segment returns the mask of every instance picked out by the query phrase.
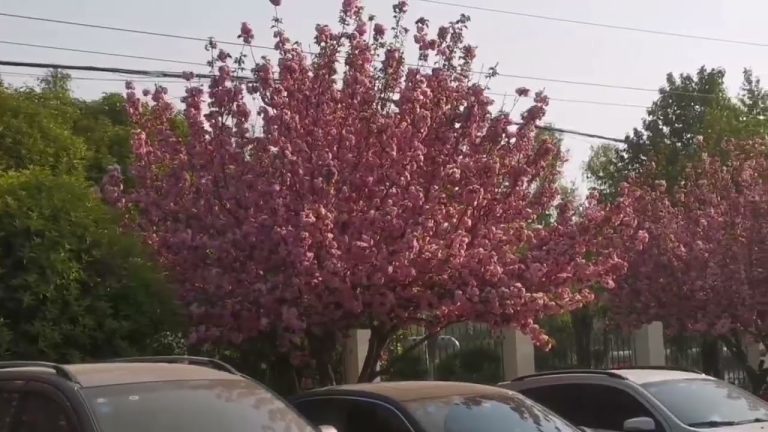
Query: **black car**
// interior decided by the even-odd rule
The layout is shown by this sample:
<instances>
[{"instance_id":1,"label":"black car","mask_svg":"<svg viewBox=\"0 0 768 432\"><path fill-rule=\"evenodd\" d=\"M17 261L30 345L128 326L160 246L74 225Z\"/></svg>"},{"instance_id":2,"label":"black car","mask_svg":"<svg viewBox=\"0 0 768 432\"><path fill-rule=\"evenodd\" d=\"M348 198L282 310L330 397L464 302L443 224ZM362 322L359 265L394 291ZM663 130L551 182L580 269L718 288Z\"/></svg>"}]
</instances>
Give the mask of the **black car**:
<instances>
[{"instance_id":1,"label":"black car","mask_svg":"<svg viewBox=\"0 0 768 432\"><path fill-rule=\"evenodd\" d=\"M290 403L311 422L317 425L334 426L338 432L561 432L583 432L545 408L512 391L484 385L454 382L423 381L419 382L389 382L345 385L313 390L289 399Z\"/></svg>"},{"instance_id":2,"label":"black car","mask_svg":"<svg viewBox=\"0 0 768 432\"><path fill-rule=\"evenodd\" d=\"M273 431L310 432L317 430L289 405L265 387L222 362L211 359L187 357L159 357L126 359L100 363L65 365L37 362L0 362L0 432L240 432Z\"/></svg>"}]
</instances>

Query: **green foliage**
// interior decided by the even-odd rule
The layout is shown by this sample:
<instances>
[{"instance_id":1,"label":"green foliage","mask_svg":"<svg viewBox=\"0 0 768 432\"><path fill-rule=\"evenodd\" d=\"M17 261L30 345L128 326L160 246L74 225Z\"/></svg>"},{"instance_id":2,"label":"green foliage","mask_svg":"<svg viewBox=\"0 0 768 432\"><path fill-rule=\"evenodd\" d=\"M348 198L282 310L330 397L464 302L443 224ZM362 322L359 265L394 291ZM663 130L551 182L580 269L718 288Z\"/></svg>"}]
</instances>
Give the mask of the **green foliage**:
<instances>
[{"instance_id":1,"label":"green foliage","mask_svg":"<svg viewBox=\"0 0 768 432\"><path fill-rule=\"evenodd\" d=\"M121 233L115 215L99 199L84 180L51 174L41 169L0 174L0 349L10 358L37 359L66 362L74 362L94 358L152 353L151 340L163 332L173 330L179 322L175 303L158 270L149 263L139 242Z\"/></svg>"},{"instance_id":2,"label":"green foliage","mask_svg":"<svg viewBox=\"0 0 768 432\"><path fill-rule=\"evenodd\" d=\"M88 154L84 141L72 133L72 123L78 114L76 109L68 103L62 103L57 95L38 92L30 89L18 90L0 88L0 171L16 170L37 167L45 168L55 173L65 174L82 175Z\"/></svg>"},{"instance_id":3,"label":"green foliage","mask_svg":"<svg viewBox=\"0 0 768 432\"><path fill-rule=\"evenodd\" d=\"M450 354L438 363L435 375L438 380L457 381L485 384L496 384L503 379L501 357L499 353L494 349L482 346L478 346L459 350Z\"/></svg>"},{"instance_id":4,"label":"green foliage","mask_svg":"<svg viewBox=\"0 0 768 432\"><path fill-rule=\"evenodd\" d=\"M423 380L427 379L428 373L426 362L424 357L417 352L411 352L401 357L394 363L388 379L393 381L416 380Z\"/></svg>"},{"instance_id":5,"label":"green foliage","mask_svg":"<svg viewBox=\"0 0 768 432\"><path fill-rule=\"evenodd\" d=\"M743 82L739 97L731 98L727 92L724 70L701 67L695 74L667 75L665 88L660 91L660 96L647 111L647 117L643 119L641 128L635 129L627 137L626 146L601 145L595 148L585 167L587 176L597 188L609 193L615 193L618 184L642 170L653 179L664 180L672 189L678 184L682 175L693 160L700 155L702 150L709 152L722 152L722 145L726 139L746 139L764 136L768 130L768 98L759 81L748 68L743 73ZM655 165L652 171L645 170L651 162Z\"/></svg>"},{"instance_id":6,"label":"green foliage","mask_svg":"<svg viewBox=\"0 0 768 432\"><path fill-rule=\"evenodd\" d=\"M124 97L117 93L109 93L94 101L87 101L73 98L69 89L71 77L64 72L53 70L39 80L39 88L0 88L0 112L4 113L0 119L0 171L26 169L34 167L44 168L58 174L81 176L95 183L99 182L109 166L117 164L128 174L132 156L130 141L130 123L125 107Z\"/></svg>"}]
</instances>

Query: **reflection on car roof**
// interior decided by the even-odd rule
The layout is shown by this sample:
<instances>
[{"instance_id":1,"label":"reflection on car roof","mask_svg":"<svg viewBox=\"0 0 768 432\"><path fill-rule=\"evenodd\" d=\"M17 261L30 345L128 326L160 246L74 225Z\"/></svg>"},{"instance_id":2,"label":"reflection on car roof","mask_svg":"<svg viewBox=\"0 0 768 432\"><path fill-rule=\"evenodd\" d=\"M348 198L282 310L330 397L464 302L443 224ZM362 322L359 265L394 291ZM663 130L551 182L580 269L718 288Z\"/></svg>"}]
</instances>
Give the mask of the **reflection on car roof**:
<instances>
[{"instance_id":1,"label":"reflection on car roof","mask_svg":"<svg viewBox=\"0 0 768 432\"><path fill-rule=\"evenodd\" d=\"M653 382L669 380L690 379L715 379L706 375L699 373L683 371L659 369L644 369L640 368L634 369L629 368L627 369L617 369L610 371L623 376L628 380L638 384L643 384Z\"/></svg>"},{"instance_id":2,"label":"reflection on car roof","mask_svg":"<svg viewBox=\"0 0 768 432\"><path fill-rule=\"evenodd\" d=\"M170 381L195 380L243 380L243 378L233 374L205 367L181 364L157 363L95 363L93 364L85 364L65 365L64 367L77 378L78 382L84 387L93 387L109 385ZM31 367L6 369L6 371L16 370L21 371L33 371L37 373L46 373L54 375L56 373L52 369Z\"/></svg>"},{"instance_id":3,"label":"reflection on car roof","mask_svg":"<svg viewBox=\"0 0 768 432\"><path fill-rule=\"evenodd\" d=\"M367 383L342 385L314 390L307 393L307 395L317 392L328 391L347 391L371 393L390 398L400 402L405 402L423 399L434 399L455 396L490 395L494 394L505 395L513 394L509 391L501 388L477 384L454 382L430 381L402 381L398 382L389 382Z\"/></svg>"}]
</instances>

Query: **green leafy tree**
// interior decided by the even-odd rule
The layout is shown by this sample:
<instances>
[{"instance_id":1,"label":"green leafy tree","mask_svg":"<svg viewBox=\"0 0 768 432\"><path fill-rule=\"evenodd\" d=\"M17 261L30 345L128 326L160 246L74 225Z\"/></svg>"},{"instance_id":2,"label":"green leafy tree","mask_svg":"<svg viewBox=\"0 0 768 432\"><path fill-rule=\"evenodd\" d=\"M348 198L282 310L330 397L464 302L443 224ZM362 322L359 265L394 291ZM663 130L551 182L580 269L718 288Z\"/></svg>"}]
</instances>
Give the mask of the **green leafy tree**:
<instances>
[{"instance_id":1,"label":"green leafy tree","mask_svg":"<svg viewBox=\"0 0 768 432\"><path fill-rule=\"evenodd\" d=\"M60 103L59 96L49 93L39 92L33 89L12 89L0 88L0 157L0 171L16 170L34 167L45 168L55 173L80 175L84 174L85 163L89 153L83 140L72 133L71 126L78 113L74 106Z\"/></svg>"},{"instance_id":2,"label":"green leafy tree","mask_svg":"<svg viewBox=\"0 0 768 432\"><path fill-rule=\"evenodd\" d=\"M648 110L640 128L636 128L627 137L625 146L602 144L596 147L585 167L586 177L599 189L610 194L615 192L619 184L630 176L641 172L649 181L662 180L667 184L667 190L673 193L690 165L701 156L702 151L718 156L723 160L729 160L723 145L729 140L745 140L765 137L768 130L768 96L760 81L749 68L743 70L741 87L737 98L729 97L725 82L725 71L721 69L708 69L702 66L695 74L667 75L665 87L660 90L659 97ZM701 341L702 365L704 372L720 376L718 340L712 337L702 337Z\"/></svg>"},{"instance_id":3,"label":"green leafy tree","mask_svg":"<svg viewBox=\"0 0 768 432\"><path fill-rule=\"evenodd\" d=\"M152 341L165 332L174 330L179 318L172 296L157 268L148 262L139 242L121 232L116 217L84 180L56 175L41 169L0 174L0 354L10 358L35 359L68 362L115 356L148 354L153 352Z\"/></svg>"},{"instance_id":4,"label":"green leafy tree","mask_svg":"<svg viewBox=\"0 0 768 432\"><path fill-rule=\"evenodd\" d=\"M596 147L585 167L587 178L602 191L614 192L619 184L630 176L643 170L645 174L666 182L673 191L685 170L699 154L702 148L709 152L720 153L725 139L747 139L766 135L768 124L768 96L750 69L743 70L743 83L738 97L732 98L728 95L724 69L708 69L702 66L695 74L667 75L665 87L660 90L659 97L648 110L640 128L636 128L626 137L626 146L617 146L605 143ZM653 163L653 170L648 171L649 163ZM702 140L707 146L697 145Z\"/></svg>"},{"instance_id":5,"label":"green leafy tree","mask_svg":"<svg viewBox=\"0 0 768 432\"><path fill-rule=\"evenodd\" d=\"M94 183L99 182L109 166L118 165L127 173L131 162L130 127L123 94L107 93L97 100L87 101L73 97L70 90L71 75L55 69L39 80L37 87L11 88L0 87L0 112L4 113L0 121L0 171L41 167L60 174L71 174L84 177Z\"/></svg>"}]
</instances>

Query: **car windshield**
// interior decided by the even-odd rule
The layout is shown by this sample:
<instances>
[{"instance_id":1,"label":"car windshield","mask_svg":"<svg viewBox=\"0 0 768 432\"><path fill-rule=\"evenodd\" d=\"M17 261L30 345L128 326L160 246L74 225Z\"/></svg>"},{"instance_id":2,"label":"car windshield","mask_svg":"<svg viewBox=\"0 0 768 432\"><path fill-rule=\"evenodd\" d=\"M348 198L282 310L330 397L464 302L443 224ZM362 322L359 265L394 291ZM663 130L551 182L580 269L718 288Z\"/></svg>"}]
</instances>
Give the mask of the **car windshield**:
<instances>
[{"instance_id":1,"label":"car windshield","mask_svg":"<svg viewBox=\"0 0 768 432\"><path fill-rule=\"evenodd\" d=\"M466 396L455 396L436 399L423 399L404 403L405 407L423 426L427 432L580 432L579 430L545 408L519 395L510 392L509 394L493 394Z\"/></svg>"},{"instance_id":2,"label":"car windshield","mask_svg":"<svg viewBox=\"0 0 768 432\"><path fill-rule=\"evenodd\" d=\"M173 431L196 432L275 432L309 432L315 429L282 401L258 384L244 380L202 380L198 381L176 381L118 385L88 388L82 390L96 418L101 430L105 432L166 432Z\"/></svg>"},{"instance_id":3,"label":"car windshield","mask_svg":"<svg viewBox=\"0 0 768 432\"><path fill-rule=\"evenodd\" d=\"M664 406L681 422L692 427L705 428L710 427L768 421L768 404L744 390L720 380L706 379L681 379L679 380L668 380L643 384L642 387L646 390Z\"/></svg>"}]
</instances>

